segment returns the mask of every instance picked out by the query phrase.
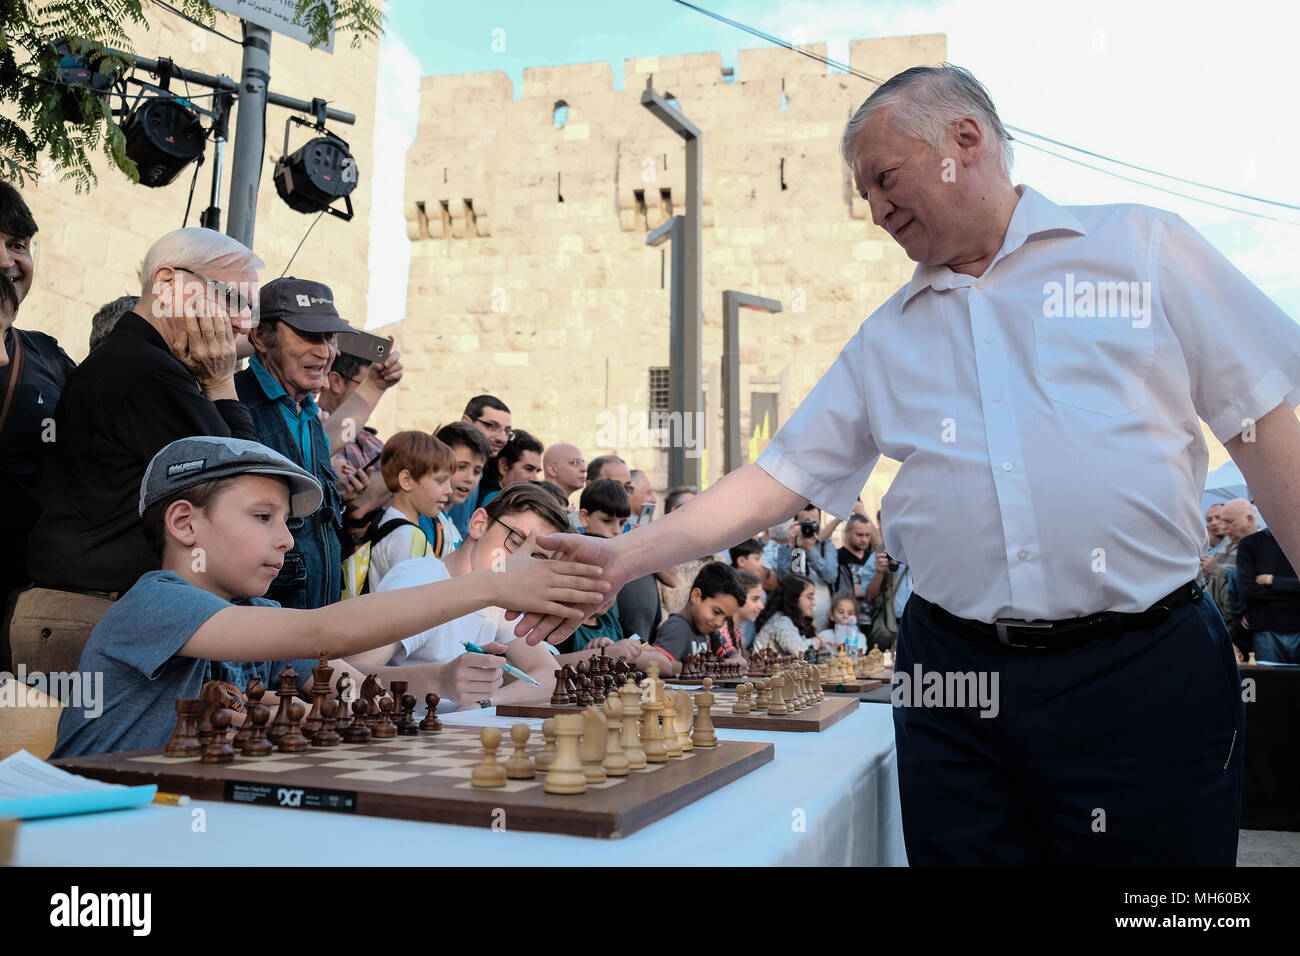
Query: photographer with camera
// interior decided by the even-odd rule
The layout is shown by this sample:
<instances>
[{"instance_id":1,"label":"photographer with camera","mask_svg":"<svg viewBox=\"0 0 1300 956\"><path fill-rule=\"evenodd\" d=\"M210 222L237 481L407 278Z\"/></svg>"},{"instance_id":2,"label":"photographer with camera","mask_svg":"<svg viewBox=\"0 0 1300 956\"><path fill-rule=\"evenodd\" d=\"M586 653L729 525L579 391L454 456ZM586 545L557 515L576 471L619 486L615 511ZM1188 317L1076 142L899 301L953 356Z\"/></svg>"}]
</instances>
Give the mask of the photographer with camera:
<instances>
[{"instance_id":1,"label":"photographer with camera","mask_svg":"<svg viewBox=\"0 0 1300 956\"><path fill-rule=\"evenodd\" d=\"M804 575L814 582L816 589L812 618L816 627L823 627L829 615L832 593L838 577L838 553L833 541L820 539L821 510L809 501L792 519L788 532L788 543L777 548L777 572L781 580L793 574Z\"/></svg>"},{"instance_id":2,"label":"photographer with camera","mask_svg":"<svg viewBox=\"0 0 1300 956\"><path fill-rule=\"evenodd\" d=\"M912 579L909 567L893 559L881 546L862 567L862 586L864 595L872 610L872 618L869 642L885 650L891 648L898 634L898 623L908 599L912 593ZM883 522L879 526L883 543Z\"/></svg>"}]
</instances>

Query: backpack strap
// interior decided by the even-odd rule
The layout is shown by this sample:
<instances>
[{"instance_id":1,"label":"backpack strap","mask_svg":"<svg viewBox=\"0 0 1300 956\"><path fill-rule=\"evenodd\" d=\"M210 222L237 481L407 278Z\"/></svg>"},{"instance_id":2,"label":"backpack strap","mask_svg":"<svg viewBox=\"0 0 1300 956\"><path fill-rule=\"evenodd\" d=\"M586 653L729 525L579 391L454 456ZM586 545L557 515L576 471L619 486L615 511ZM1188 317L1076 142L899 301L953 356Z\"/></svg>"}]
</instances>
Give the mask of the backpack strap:
<instances>
[{"instance_id":1,"label":"backpack strap","mask_svg":"<svg viewBox=\"0 0 1300 956\"><path fill-rule=\"evenodd\" d=\"M12 329L13 353L10 358L9 375L3 398L0 402L0 432L2 432L7 421L12 403L21 384L24 360L24 351L21 338L17 329Z\"/></svg>"}]
</instances>

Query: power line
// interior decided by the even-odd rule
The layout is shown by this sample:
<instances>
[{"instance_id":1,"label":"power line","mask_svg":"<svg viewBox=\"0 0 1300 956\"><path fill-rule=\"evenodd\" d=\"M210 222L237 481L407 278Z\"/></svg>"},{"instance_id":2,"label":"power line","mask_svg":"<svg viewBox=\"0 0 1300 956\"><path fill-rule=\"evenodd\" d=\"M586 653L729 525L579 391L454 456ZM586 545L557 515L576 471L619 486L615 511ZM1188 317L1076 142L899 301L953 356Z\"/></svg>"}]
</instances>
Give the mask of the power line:
<instances>
[{"instance_id":1,"label":"power line","mask_svg":"<svg viewBox=\"0 0 1300 956\"><path fill-rule=\"evenodd\" d=\"M1300 211L1299 206L1208 185L1113 158L1018 127L1004 123L1005 128L1108 162L1185 184L1262 204ZM848 65L821 55L768 34L758 29L728 18L685 0L672 0L679 5L786 49L806 56L829 67L879 86L886 80L856 70ZM1111 170L1085 163L1036 146L1023 140L1018 140L1023 144L1060 159L1068 161L1100 173L1219 208L1245 215L1296 225L1300 223L1239 209L1130 178Z\"/></svg>"}]
</instances>

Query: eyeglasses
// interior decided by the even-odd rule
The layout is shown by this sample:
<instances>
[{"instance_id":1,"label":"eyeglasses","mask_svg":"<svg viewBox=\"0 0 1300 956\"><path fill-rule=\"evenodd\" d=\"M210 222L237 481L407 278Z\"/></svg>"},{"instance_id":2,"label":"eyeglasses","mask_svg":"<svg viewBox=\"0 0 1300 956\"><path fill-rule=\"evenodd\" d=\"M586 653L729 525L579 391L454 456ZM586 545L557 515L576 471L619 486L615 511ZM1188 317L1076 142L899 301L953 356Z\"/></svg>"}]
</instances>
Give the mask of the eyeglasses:
<instances>
[{"instance_id":1,"label":"eyeglasses","mask_svg":"<svg viewBox=\"0 0 1300 956\"><path fill-rule=\"evenodd\" d=\"M527 539L527 535L518 530L513 528L500 519L494 519L496 523L507 529L507 535L505 541L505 546L508 553L513 554ZM541 560L549 560L551 556L535 550L531 557Z\"/></svg>"},{"instance_id":2,"label":"eyeglasses","mask_svg":"<svg viewBox=\"0 0 1300 956\"><path fill-rule=\"evenodd\" d=\"M242 295L235 287L223 282L208 277L196 271L184 267L174 266L174 271L187 273L200 279L225 297L228 316L235 317L247 310L252 317L256 326L258 319L258 311L254 303Z\"/></svg>"},{"instance_id":3,"label":"eyeglasses","mask_svg":"<svg viewBox=\"0 0 1300 956\"><path fill-rule=\"evenodd\" d=\"M488 433L493 434L497 434L504 433L507 441L512 440L515 434L513 430L493 421L481 418L472 420L477 424L481 424Z\"/></svg>"}]
</instances>

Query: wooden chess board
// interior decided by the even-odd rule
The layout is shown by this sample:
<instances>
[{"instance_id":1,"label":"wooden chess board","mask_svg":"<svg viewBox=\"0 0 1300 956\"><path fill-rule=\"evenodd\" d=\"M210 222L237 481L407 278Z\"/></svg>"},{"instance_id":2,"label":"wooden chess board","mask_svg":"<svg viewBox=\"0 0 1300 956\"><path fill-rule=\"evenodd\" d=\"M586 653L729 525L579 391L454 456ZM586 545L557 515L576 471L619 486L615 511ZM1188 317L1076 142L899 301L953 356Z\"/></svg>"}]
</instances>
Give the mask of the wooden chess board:
<instances>
[{"instance_id":1,"label":"wooden chess board","mask_svg":"<svg viewBox=\"0 0 1300 956\"><path fill-rule=\"evenodd\" d=\"M782 715L770 715L763 711L755 711L743 716L731 713L737 694L731 690L714 688L715 703L709 711L715 728L794 732L821 732L848 716L859 706L859 700L856 696L828 697L798 713ZM546 702L534 704L502 704L497 706L497 713L502 716L549 717L559 713L580 712L585 708L574 705L557 705Z\"/></svg>"},{"instance_id":2,"label":"wooden chess board","mask_svg":"<svg viewBox=\"0 0 1300 956\"><path fill-rule=\"evenodd\" d=\"M773 744L723 741L714 749L696 749L665 764L654 764L588 787L584 794L557 795L544 792L542 771L533 780L510 780L503 788L479 789L470 784L471 771L481 760L480 728L447 725L440 733L410 736L255 758L238 756L229 764L202 764L198 758L168 758L159 750L127 752L54 761L61 768L95 779L131 785L156 784L160 790L205 799L483 827L619 838L662 818L773 760ZM543 744L540 732L534 731L527 751L535 756ZM508 735L499 755L503 764L511 751Z\"/></svg>"},{"instance_id":3,"label":"wooden chess board","mask_svg":"<svg viewBox=\"0 0 1300 956\"><path fill-rule=\"evenodd\" d=\"M827 693L862 693L882 686L888 681L878 677L858 678L852 681L823 681L822 690ZM712 678L714 688L733 688L743 683L755 683L764 678L756 677L726 677L722 678ZM665 683L688 687L699 687L703 679L684 679L680 677L664 678Z\"/></svg>"}]
</instances>

